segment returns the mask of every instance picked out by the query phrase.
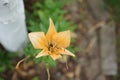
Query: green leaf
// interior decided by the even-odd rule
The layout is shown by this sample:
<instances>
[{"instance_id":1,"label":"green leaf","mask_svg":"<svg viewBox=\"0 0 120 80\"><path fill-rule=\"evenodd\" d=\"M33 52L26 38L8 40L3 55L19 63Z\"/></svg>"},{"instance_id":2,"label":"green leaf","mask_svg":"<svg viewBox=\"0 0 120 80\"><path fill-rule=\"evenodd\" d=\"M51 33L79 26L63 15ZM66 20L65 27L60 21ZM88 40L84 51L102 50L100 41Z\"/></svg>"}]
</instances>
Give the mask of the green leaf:
<instances>
[{"instance_id":1,"label":"green leaf","mask_svg":"<svg viewBox=\"0 0 120 80\"><path fill-rule=\"evenodd\" d=\"M56 62L49 56L43 56L45 57L36 58L34 59L36 63L40 63L41 62L48 66L48 67L55 66L56 66Z\"/></svg>"},{"instance_id":2,"label":"green leaf","mask_svg":"<svg viewBox=\"0 0 120 80\"><path fill-rule=\"evenodd\" d=\"M1 73L5 72L6 68L6 65L2 65L4 66L0 66L0 73Z\"/></svg>"},{"instance_id":3,"label":"green leaf","mask_svg":"<svg viewBox=\"0 0 120 80\"><path fill-rule=\"evenodd\" d=\"M39 80L39 78L37 76L32 79L33 80Z\"/></svg>"},{"instance_id":4,"label":"green leaf","mask_svg":"<svg viewBox=\"0 0 120 80\"><path fill-rule=\"evenodd\" d=\"M4 79L0 77L0 80L4 80Z\"/></svg>"}]
</instances>

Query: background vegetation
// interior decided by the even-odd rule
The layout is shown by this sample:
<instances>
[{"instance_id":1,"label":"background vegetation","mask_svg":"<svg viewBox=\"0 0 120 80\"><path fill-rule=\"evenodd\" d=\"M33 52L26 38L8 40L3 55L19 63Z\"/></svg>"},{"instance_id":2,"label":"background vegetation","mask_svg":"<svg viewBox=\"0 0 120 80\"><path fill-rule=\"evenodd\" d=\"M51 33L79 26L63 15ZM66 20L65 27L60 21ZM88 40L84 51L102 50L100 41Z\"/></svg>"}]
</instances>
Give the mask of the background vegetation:
<instances>
[{"instance_id":1,"label":"background vegetation","mask_svg":"<svg viewBox=\"0 0 120 80\"><path fill-rule=\"evenodd\" d=\"M25 6L26 21L28 32L41 31L47 32L48 27L49 23L49 18L52 18L55 24L56 28L58 32L61 31L68 30L68 29L72 31L73 32L77 29L76 24L75 24L72 22L65 19L65 16L67 12L64 9L65 5L71 3L71 0L30 0L24 0L25 4ZM17 55L19 55L19 53L11 53L4 50L2 49L4 48L0 47L0 80L4 80L5 79L3 75L5 74L8 75L13 72L15 71L15 66L18 61L22 58L26 56L29 56L31 60L35 61L37 63L41 62L44 63L48 62L50 66L55 66L56 64L49 56L49 60L47 57L39 59L33 59L35 55L39 52L39 50L35 50L31 44L32 43L28 43L28 44L24 50L25 55L21 57ZM120 45L120 26L120 0L104 0L105 2L105 6L108 10L111 13L112 17L116 23L116 24L118 27L116 28L117 40L117 44L118 62L118 75L116 75L114 80L119 80L120 78ZM73 52L74 53L76 53L78 49L74 46L74 39L72 39L72 44L70 48L69 46L69 50ZM32 80L39 80L39 78L34 76ZM10 71L10 73L6 73L9 71Z\"/></svg>"}]
</instances>

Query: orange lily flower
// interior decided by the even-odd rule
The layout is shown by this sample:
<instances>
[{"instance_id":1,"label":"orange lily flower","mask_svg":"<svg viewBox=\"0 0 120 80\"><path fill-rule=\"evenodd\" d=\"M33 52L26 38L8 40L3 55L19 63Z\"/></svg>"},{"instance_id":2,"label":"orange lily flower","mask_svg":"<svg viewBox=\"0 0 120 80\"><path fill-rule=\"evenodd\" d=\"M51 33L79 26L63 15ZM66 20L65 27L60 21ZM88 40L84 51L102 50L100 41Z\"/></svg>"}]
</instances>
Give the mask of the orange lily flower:
<instances>
[{"instance_id":1,"label":"orange lily flower","mask_svg":"<svg viewBox=\"0 0 120 80\"><path fill-rule=\"evenodd\" d=\"M75 55L66 49L64 48L67 48L70 44L70 33L69 29L68 31L65 31L57 33L57 32L56 30L53 22L51 18L50 21L50 23L48 31L45 36L44 32L33 32L29 33L29 37L31 42L35 49L42 49L42 50L36 57L36 58L49 55L50 56L51 56L53 60L55 60L61 58L62 56L62 55L66 54L64 55L69 55L74 57Z\"/></svg>"}]
</instances>

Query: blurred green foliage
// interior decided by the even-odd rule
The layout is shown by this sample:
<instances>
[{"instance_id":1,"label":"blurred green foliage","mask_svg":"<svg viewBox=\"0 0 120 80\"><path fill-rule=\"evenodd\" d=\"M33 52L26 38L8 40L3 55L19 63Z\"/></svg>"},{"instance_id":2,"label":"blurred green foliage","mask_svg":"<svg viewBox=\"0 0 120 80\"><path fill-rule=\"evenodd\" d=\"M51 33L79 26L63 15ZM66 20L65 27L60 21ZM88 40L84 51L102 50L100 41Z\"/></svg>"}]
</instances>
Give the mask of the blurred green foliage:
<instances>
[{"instance_id":1,"label":"blurred green foliage","mask_svg":"<svg viewBox=\"0 0 120 80\"><path fill-rule=\"evenodd\" d=\"M104 0L105 3L107 8L111 14L113 18L116 22L120 22L120 0Z\"/></svg>"},{"instance_id":2,"label":"blurred green foliage","mask_svg":"<svg viewBox=\"0 0 120 80\"><path fill-rule=\"evenodd\" d=\"M42 1L39 1L35 2L33 6L32 7L33 11L32 12L26 11L27 20L28 30L31 31L42 31L47 32L47 30L49 26L49 18L52 18L55 24L57 31L59 31L68 30L68 29L72 31L76 28L75 27L72 22L64 20L64 16L66 12L66 11L62 9L64 5L69 1L67 0L65 1L61 0L63 1L59 0L46 0Z\"/></svg>"},{"instance_id":3,"label":"blurred green foliage","mask_svg":"<svg viewBox=\"0 0 120 80\"><path fill-rule=\"evenodd\" d=\"M18 56L18 53L14 53L8 52L5 51L0 49L0 80L4 80L3 75L2 77L3 74L8 75L6 73L12 70L13 71L15 69L13 57L14 58Z\"/></svg>"},{"instance_id":4,"label":"blurred green foliage","mask_svg":"<svg viewBox=\"0 0 120 80\"><path fill-rule=\"evenodd\" d=\"M0 74L3 73L8 69L13 70L14 68L12 60L12 58L17 56L19 54L17 53L6 53L5 51L1 51L0 49Z\"/></svg>"},{"instance_id":5,"label":"blurred green foliage","mask_svg":"<svg viewBox=\"0 0 120 80\"><path fill-rule=\"evenodd\" d=\"M0 78L0 80L5 80L2 78Z\"/></svg>"},{"instance_id":6,"label":"blurred green foliage","mask_svg":"<svg viewBox=\"0 0 120 80\"><path fill-rule=\"evenodd\" d=\"M39 78L37 76L32 79L33 80L39 80Z\"/></svg>"}]
</instances>

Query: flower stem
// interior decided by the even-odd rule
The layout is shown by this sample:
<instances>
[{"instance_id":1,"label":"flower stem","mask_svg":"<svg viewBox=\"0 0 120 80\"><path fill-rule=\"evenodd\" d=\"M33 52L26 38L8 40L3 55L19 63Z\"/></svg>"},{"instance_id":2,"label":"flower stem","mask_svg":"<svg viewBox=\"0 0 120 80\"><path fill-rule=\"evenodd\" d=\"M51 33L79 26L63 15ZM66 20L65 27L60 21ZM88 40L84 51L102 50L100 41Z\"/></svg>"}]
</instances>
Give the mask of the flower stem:
<instances>
[{"instance_id":1,"label":"flower stem","mask_svg":"<svg viewBox=\"0 0 120 80\"><path fill-rule=\"evenodd\" d=\"M18 62L15 68L17 69L15 70L18 70L21 63L27 59L27 57L24 58Z\"/></svg>"},{"instance_id":2,"label":"flower stem","mask_svg":"<svg viewBox=\"0 0 120 80\"><path fill-rule=\"evenodd\" d=\"M50 80L50 72L48 67L46 67L47 72L48 76L48 80Z\"/></svg>"}]
</instances>

